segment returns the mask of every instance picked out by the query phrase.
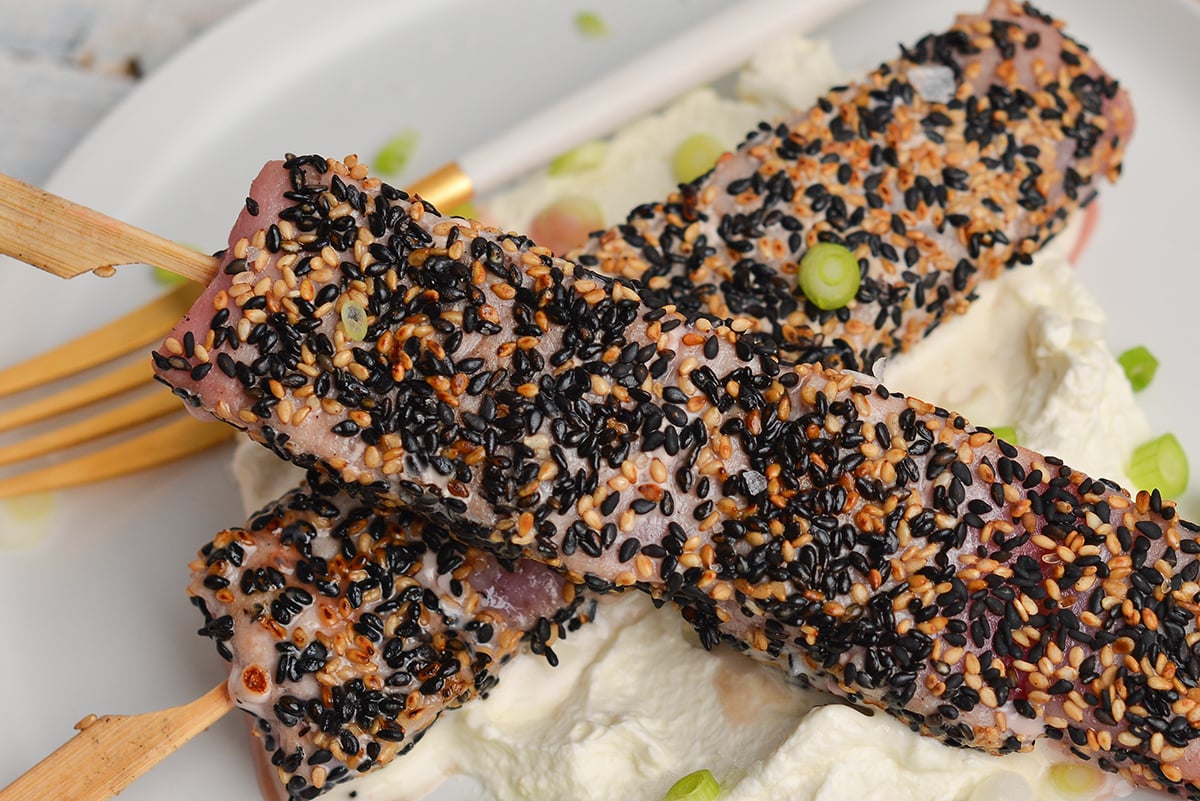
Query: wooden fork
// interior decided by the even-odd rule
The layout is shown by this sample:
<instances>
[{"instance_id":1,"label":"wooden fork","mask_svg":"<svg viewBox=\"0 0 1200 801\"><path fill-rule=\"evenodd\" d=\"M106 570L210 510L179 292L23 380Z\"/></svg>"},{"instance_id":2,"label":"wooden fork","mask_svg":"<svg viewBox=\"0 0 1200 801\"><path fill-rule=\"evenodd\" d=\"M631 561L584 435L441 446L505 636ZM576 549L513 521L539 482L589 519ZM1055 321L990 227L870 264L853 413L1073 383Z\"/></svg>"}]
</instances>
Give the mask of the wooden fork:
<instances>
[{"instance_id":1,"label":"wooden fork","mask_svg":"<svg viewBox=\"0 0 1200 801\"><path fill-rule=\"evenodd\" d=\"M89 270L136 262L153 263L202 282L216 270L216 259L125 224L11 178L0 175L0 252L68 278ZM218 427L177 421L149 434L73 461L0 480L0 498L57 488L120 475L217 444L229 436ZM16 393L74 373L155 341L156 333L179 320L196 291L187 286L142 311L146 320L130 328L127 317L90 334L87 349L71 342L39 358L0 372L0 396ZM155 391L126 406L0 450L0 465L30 458L158 418L181 407L166 391ZM0 415L0 432L63 413L143 384L152 376L147 361L141 362Z\"/></svg>"}]
</instances>

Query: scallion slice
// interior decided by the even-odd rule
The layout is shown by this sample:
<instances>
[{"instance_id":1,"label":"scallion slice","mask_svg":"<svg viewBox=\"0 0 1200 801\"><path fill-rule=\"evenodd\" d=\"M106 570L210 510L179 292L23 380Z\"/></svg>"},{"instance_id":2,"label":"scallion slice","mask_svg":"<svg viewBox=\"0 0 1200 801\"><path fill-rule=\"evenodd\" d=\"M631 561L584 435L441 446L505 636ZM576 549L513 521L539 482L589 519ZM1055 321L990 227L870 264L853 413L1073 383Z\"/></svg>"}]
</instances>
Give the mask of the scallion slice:
<instances>
[{"instance_id":1,"label":"scallion slice","mask_svg":"<svg viewBox=\"0 0 1200 801\"><path fill-rule=\"evenodd\" d=\"M1166 497L1177 497L1188 487L1189 469L1187 455L1174 434L1167 433L1140 445L1134 450L1129 467L1129 476L1136 488L1148 490L1157 489Z\"/></svg>"},{"instance_id":2,"label":"scallion slice","mask_svg":"<svg viewBox=\"0 0 1200 801\"><path fill-rule=\"evenodd\" d=\"M799 286L807 299L822 310L831 310L843 307L855 296L860 286L861 276L858 261L850 250L836 243L818 243L809 249L802 258L799 267Z\"/></svg>"},{"instance_id":3,"label":"scallion slice","mask_svg":"<svg viewBox=\"0 0 1200 801\"><path fill-rule=\"evenodd\" d=\"M1014 445L1019 443L1016 428L1009 426L995 426L990 428L996 437Z\"/></svg>"},{"instance_id":4,"label":"scallion slice","mask_svg":"<svg viewBox=\"0 0 1200 801\"><path fill-rule=\"evenodd\" d=\"M160 267L153 267L153 277L160 283L167 286L177 286L187 282L186 278L177 274Z\"/></svg>"},{"instance_id":5,"label":"scallion slice","mask_svg":"<svg viewBox=\"0 0 1200 801\"><path fill-rule=\"evenodd\" d=\"M562 176L586 171L598 167L603 163L608 151L608 143L600 140L594 140L580 145L554 158L548 165L548 173L552 176Z\"/></svg>"},{"instance_id":6,"label":"scallion slice","mask_svg":"<svg viewBox=\"0 0 1200 801\"><path fill-rule=\"evenodd\" d=\"M1118 356L1118 362L1122 367L1129 381L1134 392L1139 392L1147 387L1153 379L1159 364L1157 359L1145 346L1136 346L1125 351Z\"/></svg>"},{"instance_id":7,"label":"scallion slice","mask_svg":"<svg viewBox=\"0 0 1200 801\"><path fill-rule=\"evenodd\" d=\"M677 781L667 792L664 801L714 801L720 794L720 785L708 769L701 769L685 776Z\"/></svg>"},{"instance_id":8,"label":"scallion slice","mask_svg":"<svg viewBox=\"0 0 1200 801\"><path fill-rule=\"evenodd\" d=\"M345 335L350 341L364 341L368 332L368 316L367 311L362 304L356 301L347 301L342 306L340 315Z\"/></svg>"},{"instance_id":9,"label":"scallion slice","mask_svg":"<svg viewBox=\"0 0 1200 801\"><path fill-rule=\"evenodd\" d=\"M724 153L725 149L715 137L706 133L697 133L688 137L676 148L673 159L674 178L680 183L689 183L711 170L720 156Z\"/></svg>"},{"instance_id":10,"label":"scallion slice","mask_svg":"<svg viewBox=\"0 0 1200 801\"><path fill-rule=\"evenodd\" d=\"M595 39L605 38L611 33L608 24L598 13L590 11L581 11L575 17L575 26L580 35L586 38Z\"/></svg>"},{"instance_id":11,"label":"scallion slice","mask_svg":"<svg viewBox=\"0 0 1200 801\"><path fill-rule=\"evenodd\" d=\"M400 174L404 170L411 158L417 146L420 137L416 130L407 129L402 131L385 143L376 155L374 162L375 169L381 173L394 176Z\"/></svg>"},{"instance_id":12,"label":"scallion slice","mask_svg":"<svg viewBox=\"0 0 1200 801\"><path fill-rule=\"evenodd\" d=\"M478 207L472 201L465 201L446 212L447 216L458 217L466 219L478 219L479 215Z\"/></svg>"},{"instance_id":13,"label":"scallion slice","mask_svg":"<svg viewBox=\"0 0 1200 801\"><path fill-rule=\"evenodd\" d=\"M1081 764L1058 763L1051 766L1049 770L1050 783L1061 793L1069 798L1092 798L1100 789L1104 777L1097 769Z\"/></svg>"}]
</instances>

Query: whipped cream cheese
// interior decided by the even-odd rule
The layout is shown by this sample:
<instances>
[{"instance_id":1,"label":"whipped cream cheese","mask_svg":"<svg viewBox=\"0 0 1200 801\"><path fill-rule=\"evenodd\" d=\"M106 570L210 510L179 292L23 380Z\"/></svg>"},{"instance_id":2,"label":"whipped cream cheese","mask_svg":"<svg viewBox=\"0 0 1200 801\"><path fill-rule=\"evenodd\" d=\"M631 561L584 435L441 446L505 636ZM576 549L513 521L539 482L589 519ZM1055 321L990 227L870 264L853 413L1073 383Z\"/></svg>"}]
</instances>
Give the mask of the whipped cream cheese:
<instances>
[{"instance_id":1,"label":"whipped cream cheese","mask_svg":"<svg viewBox=\"0 0 1200 801\"><path fill-rule=\"evenodd\" d=\"M330 800L403 801L425 797L448 801L467 798L658 801L677 778L704 767L723 784L723 801L1035 801L1079 801L1127 793L1124 783L1085 766L1063 767L1049 748L1001 758L943 746L881 713L868 714L817 693L787 686L781 675L727 649L706 653L680 618L634 592L602 602L597 620L554 646L561 664L553 668L536 656L522 656L506 666L489 698L443 716L406 758L330 792ZM971 313L949 321L918 347L876 370L889 387L959 411L979 425L1014 427L1021 444L1061 457L1072 466L1125 483L1125 462L1134 446L1150 437L1149 427L1103 338L1104 315L1067 259L1067 242L1049 244L1033 267L1016 269L983 287ZM732 148L758 121L809 103L843 77L826 44L791 38L766 47L733 81L732 98L707 87L694 90L668 109L623 129L604 149L599 164L563 174L537 173L480 206L481 216L500 226L524 231L539 211L562 196L585 196L597 202L610 225L641 201L666 195L676 186L670 163L680 141L702 132ZM245 445L235 461L249 509L293 487L301 474L254 445Z\"/></svg>"},{"instance_id":2,"label":"whipped cream cheese","mask_svg":"<svg viewBox=\"0 0 1200 801\"><path fill-rule=\"evenodd\" d=\"M1030 268L1013 270L979 288L979 298L968 314L949 320L912 351L898 356L883 366L881 378L888 387L957 410L977 425L1014 427L1021 445L1060 457L1071 466L1129 487L1125 464L1135 446L1151 438L1150 427L1121 368L1103 340L1104 314L1067 257L1072 231L1065 237L1047 245Z\"/></svg>"}]
</instances>

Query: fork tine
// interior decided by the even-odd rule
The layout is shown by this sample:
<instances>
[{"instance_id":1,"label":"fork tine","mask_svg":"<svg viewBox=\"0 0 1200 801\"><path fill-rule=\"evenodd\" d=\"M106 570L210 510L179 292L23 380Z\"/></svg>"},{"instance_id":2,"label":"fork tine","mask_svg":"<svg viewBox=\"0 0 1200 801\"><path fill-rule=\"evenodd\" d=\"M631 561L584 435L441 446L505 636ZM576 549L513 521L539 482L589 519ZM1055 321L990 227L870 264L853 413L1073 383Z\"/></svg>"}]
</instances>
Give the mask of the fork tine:
<instances>
[{"instance_id":1,"label":"fork tine","mask_svg":"<svg viewBox=\"0 0 1200 801\"><path fill-rule=\"evenodd\" d=\"M0 500L36 492L44 492L113 478L156 466L197 453L225 442L236 434L236 429L228 425L198 421L189 415L164 424L138 436L79 458L0 481Z\"/></svg>"},{"instance_id":2,"label":"fork tine","mask_svg":"<svg viewBox=\"0 0 1200 801\"><path fill-rule=\"evenodd\" d=\"M152 369L146 360L138 360L87 382L69 387L54 394L0 414L0 433L62 414L119 394L139 386L152 383Z\"/></svg>"},{"instance_id":3,"label":"fork tine","mask_svg":"<svg viewBox=\"0 0 1200 801\"><path fill-rule=\"evenodd\" d=\"M0 371L0 398L74 374L155 342L163 337L187 311L203 289L201 285L188 283L181 285L164 296L87 334L85 339L78 339Z\"/></svg>"},{"instance_id":4,"label":"fork tine","mask_svg":"<svg viewBox=\"0 0 1200 801\"><path fill-rule=\"evenodd\" d=\"M161 417L180 409L180 402L170 393L160 388L131 402L79 421L18 442L10 446L0 448L0 466L30 459L108 435Z\"/></svg>"}]
</instances>

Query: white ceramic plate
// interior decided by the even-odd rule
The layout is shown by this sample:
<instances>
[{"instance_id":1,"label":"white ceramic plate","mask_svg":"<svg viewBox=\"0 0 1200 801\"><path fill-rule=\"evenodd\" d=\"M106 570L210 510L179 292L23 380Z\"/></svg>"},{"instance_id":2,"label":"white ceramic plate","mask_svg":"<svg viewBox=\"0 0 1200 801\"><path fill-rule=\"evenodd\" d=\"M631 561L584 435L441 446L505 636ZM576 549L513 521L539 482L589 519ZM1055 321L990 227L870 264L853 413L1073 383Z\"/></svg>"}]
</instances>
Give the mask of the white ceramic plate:
<instances>
[{"instance_id":1,"label":"white ceramic plate","mask_svg":"<svg viewBox=\"0 0 1200 801\"><path fill-rule=\"evenodd\" d=\"M260 163L288 151L370 155L399 129L417 128L422 138L407 177L414 177L497 133L513 121L643 50L668 32L727 5L719 0L613 0L596 4L613 31L605 40L582 39L571 21L584 4L551 0L509 0L505 3L288 0L263 0L216 29L143 84L91 134L51 181L52 190L154 231L210 250L219 247ZM43 527L47 535L34 548L0 553L0 785L5 784L70 736L72 724L88 712L141 712L188 701L223 679L223 668L208 641L193 635L200 621L184 597L188 561L212 533L243 518L223 450L154 473L57 494L50 511L20 525L1 507L0 526ZM1070 27L1133 92L1139 124L1122 183L1103 197L1101 224L1080 266L1110 314L1109 339L1115 351L1144 342L1159 355L1163 368L1143 400L1154 430L1174 430L1200 467L1200 422L1186 398L1198 388L1189 322L1200 286L1194 237L1200 167L1195 151L1200 115L1194 76L1200 75L1200 6L1191 0L1133 4L1123 0L1046 0L1045 7L1071 21ZM65 341L151 298L160 288L135 270L107 282L84 276L69 285L10 262L0 267L0 365L15 363L28 351ZM122 794L124 799L257 799L242 719L231 715ZM955 13L984 3L947 0L900 3L874 0L825 28L842 65L862 70L894 55L897 43L945 26ZM1195 481L1183 502L1193 518L1200 507L1200 481Z\"/></svg>"}]
</instances>

